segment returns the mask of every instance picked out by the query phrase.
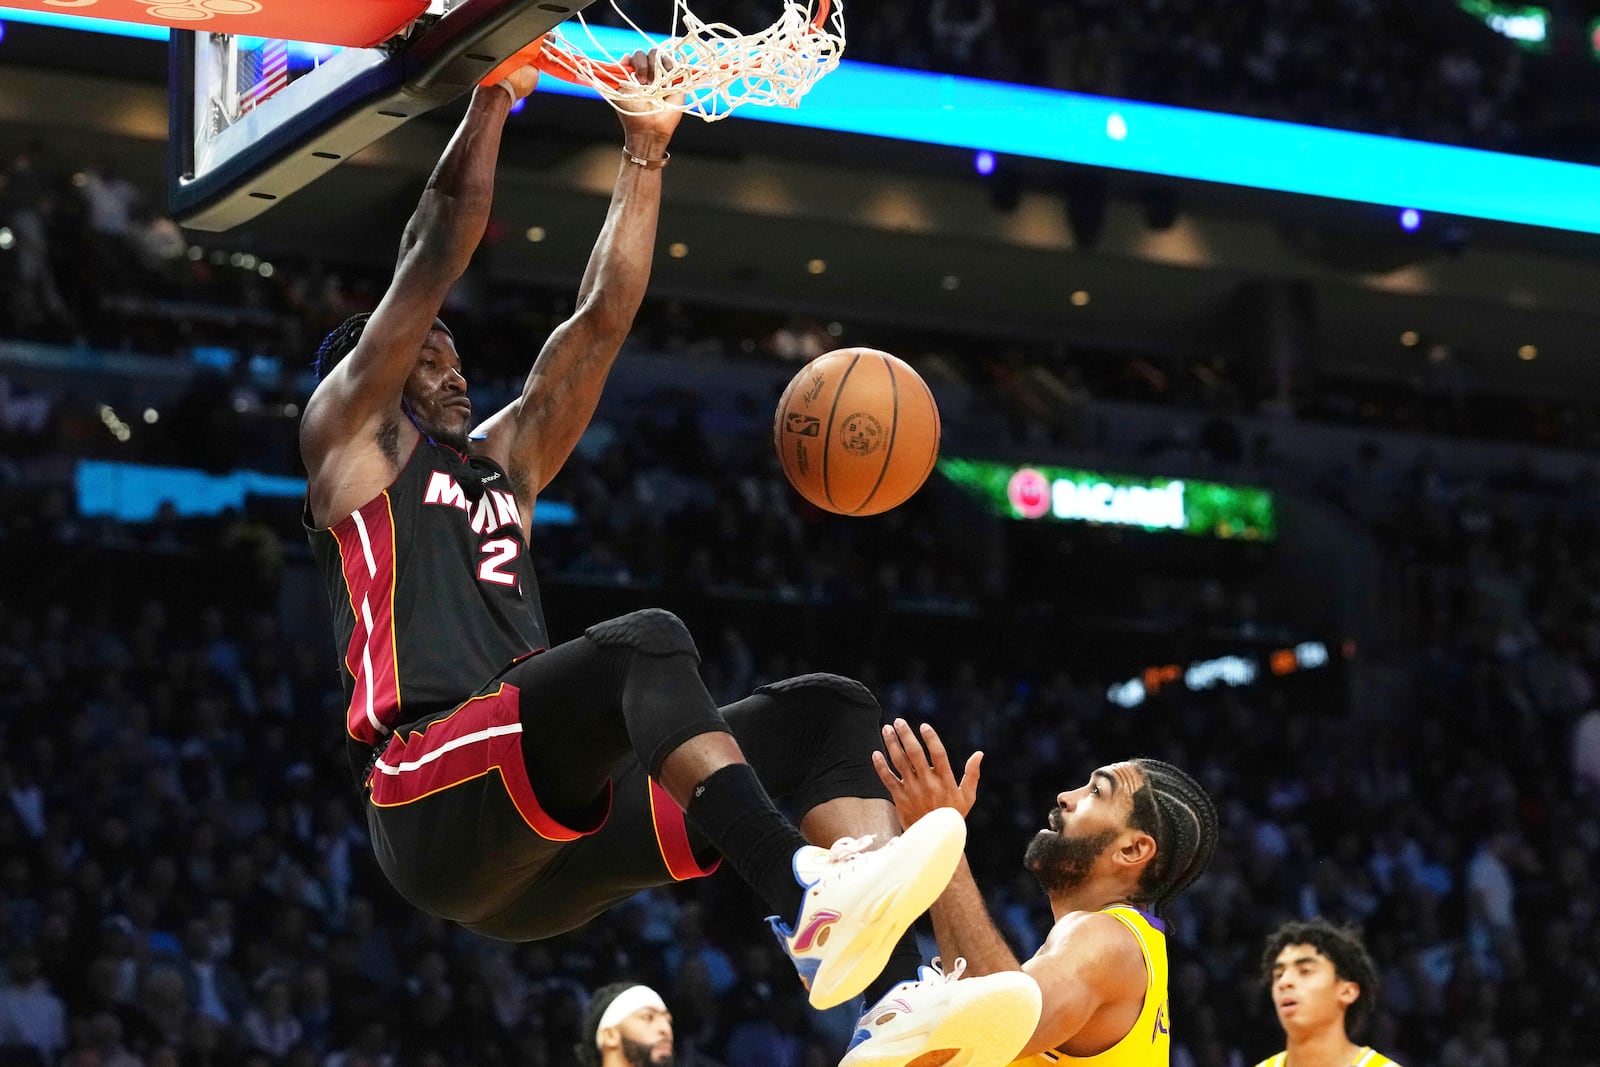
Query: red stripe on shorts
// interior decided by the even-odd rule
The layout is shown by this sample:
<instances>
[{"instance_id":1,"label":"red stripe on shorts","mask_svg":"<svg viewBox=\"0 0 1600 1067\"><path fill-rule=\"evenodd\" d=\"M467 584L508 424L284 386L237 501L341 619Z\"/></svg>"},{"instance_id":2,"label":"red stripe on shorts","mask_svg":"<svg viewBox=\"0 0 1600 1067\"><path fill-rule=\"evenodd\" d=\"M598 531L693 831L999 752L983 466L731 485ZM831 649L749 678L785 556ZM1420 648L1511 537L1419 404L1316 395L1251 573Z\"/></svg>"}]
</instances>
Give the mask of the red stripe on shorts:
<instances>
[{"instance_id":1,"label":"red stripe on shorts","mask_svg":"<svg viewBox=\"0 0 1600 1067\"><path fill-rule=\"evenodd\" d=\"M521 754L520 689L503 682L495 692L466 701L449 715L429 723L418 732L398 733L392 738L369 778L372 802L381 808L406 805L498 770L507 793L528 826L542 838L563 843L596 833L609 817L614 783L607 781L604 803L591 826L568 827L545 813L534 792Z\"/></svg>"},{"instance_id":2,"label":"red stripe on shorts","mask_svg":"<svg viewBox=\"0 0 1600 1067\"><path fill-rule=\"evenodd\" d=\"M684 814L667 791L651 778L649 784L652 818L659 849L669 874L678 881L708 876L720 866L720 857L703 869L696 860L689 843Z\"/></svg>"}]
</instances>

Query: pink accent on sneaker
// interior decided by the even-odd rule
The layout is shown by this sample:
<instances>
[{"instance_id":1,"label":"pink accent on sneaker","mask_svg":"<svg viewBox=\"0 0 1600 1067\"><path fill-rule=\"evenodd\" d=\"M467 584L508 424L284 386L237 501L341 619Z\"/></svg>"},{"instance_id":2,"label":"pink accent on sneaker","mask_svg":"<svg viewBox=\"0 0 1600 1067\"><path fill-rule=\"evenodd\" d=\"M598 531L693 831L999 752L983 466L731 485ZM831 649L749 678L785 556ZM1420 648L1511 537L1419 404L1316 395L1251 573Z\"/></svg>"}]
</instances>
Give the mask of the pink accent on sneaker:
<instances>
[{"instance_id":1,"label":"pink accent on sneaker","mask_svg":"<svg viewBox=\"0 0 1600 1067\"><path fill-rule=\"evenodd\" d=\"M820 910L812 918L795 939L793 950L797 952L805 952L810 950L816 938L824 928L838 921L842 917L839 913L826 910Z\"/></svg>"}]
</instances>

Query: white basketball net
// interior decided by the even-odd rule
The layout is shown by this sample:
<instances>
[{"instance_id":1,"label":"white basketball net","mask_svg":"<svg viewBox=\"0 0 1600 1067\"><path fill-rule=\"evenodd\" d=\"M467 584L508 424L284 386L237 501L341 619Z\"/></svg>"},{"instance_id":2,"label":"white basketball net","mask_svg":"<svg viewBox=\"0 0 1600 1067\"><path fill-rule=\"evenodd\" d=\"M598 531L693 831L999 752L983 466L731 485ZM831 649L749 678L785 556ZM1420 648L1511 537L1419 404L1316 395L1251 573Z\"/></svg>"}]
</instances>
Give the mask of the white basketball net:
<instances>
[{"instance_id":1,"label":"white basketball net","mask_svg":"<svg viewBox=\"0 0 1600 1067\"><path fill-rule=\"evenodd\" d=\"M551 74L593 86L607 102L642 102L658 110L677 109L715 122L745 104L794 107L819 79L837 66L846 41L840 0L820 0L824 14L820 18L814 4L785 0L779 20L757 33L745 34L724 23L705 23L689 9L687 0L675 0L672 33L658 44L611 0L612 7L640 37L639 49L656 46L670 61L659 65L654 79L644 83L615 66L623 59L602 46L579 13L576 19L588 39L587 47L578 47L558 28L545 37L540 66Z\"/></svg>"}]
</instances>

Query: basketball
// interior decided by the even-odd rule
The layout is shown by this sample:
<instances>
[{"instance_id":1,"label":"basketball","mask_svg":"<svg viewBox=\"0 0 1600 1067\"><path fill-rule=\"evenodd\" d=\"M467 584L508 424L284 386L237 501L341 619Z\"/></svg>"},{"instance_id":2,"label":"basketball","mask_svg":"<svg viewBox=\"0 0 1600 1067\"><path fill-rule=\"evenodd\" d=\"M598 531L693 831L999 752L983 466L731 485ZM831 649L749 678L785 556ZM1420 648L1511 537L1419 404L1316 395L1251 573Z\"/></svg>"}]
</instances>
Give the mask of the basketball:
<instances>
[{"instance_id":1,"label":"basketball","mask_svg":"<svg viewBox=\"0 0 1600 1067\"><path fill-rule=\"evenodd\" d=\"M783 391L774 420L774 441L785 475L799 493L819 508L842 515L865 516L882 513L904 502L926 481L938 455L941 425L936 404L926 383L908 364L893 355L868 348L849 348L822 354L802 368Z\"/></svg>"}]
</instances>

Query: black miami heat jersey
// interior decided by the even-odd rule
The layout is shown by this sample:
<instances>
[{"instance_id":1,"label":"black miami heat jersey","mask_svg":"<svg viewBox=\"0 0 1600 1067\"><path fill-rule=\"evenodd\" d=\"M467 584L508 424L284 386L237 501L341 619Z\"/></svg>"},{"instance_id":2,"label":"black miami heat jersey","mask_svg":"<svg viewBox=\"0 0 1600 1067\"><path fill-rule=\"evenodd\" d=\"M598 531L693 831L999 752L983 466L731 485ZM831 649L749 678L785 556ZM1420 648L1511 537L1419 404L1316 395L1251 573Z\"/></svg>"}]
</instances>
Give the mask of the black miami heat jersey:
<instances>
[{"instance_id":1,"label":"black miami heat jersey","mask_svg":"<svg viewBox=\"0 0 1600 1067\"><path fill-rule=\"evenodd\" d=\"M353 765L364 768L370 750L401 724L462 703L515 660L547 645L547 630L515 496L505 471L486 457L466 457L423 436L388 489L323 531L307 525L313 551L328 587L347 707L346 728Z\"/></svg>"}]
</instances>

